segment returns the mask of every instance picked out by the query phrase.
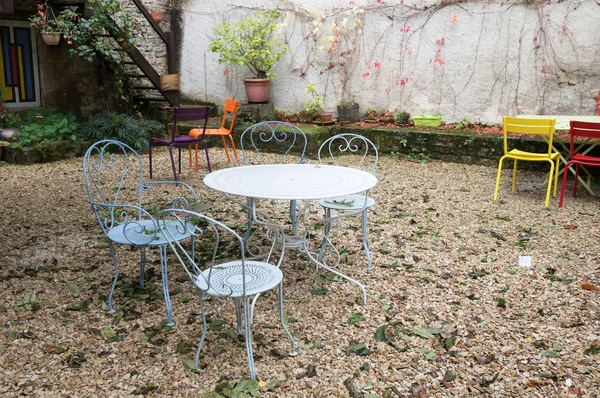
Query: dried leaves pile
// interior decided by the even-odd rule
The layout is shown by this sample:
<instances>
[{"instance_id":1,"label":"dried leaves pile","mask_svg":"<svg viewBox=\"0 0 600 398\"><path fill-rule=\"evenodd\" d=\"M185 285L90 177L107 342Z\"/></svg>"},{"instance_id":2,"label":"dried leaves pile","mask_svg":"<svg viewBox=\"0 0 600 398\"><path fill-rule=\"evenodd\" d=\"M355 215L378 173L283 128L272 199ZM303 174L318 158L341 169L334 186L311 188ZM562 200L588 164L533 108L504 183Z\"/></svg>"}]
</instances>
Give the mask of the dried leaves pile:
<instances>
[{"instance_id":1,"label":"dried leaves pile","mask_svg":"<svg viewBox=\"0 0 600 398\"><path fill-rule=\"evenodd\" d=\"M368 211L374 270L367 272L358 219L347 221L339 243L344 260L342 269L368 286L368 305L359 305L359 289L325 272L316 272L304 255L289 252L283 264L286 321L299 346L297 358L288 358L289 344L278 324L277 295L271 292L259 300L253 325L258 384L244 379L247 371L244 343L236 334L234 305L228 300L210 300L207 304L209 331L198 370L191 361L202 326L197 293L174 259L169 258L169 279L176 327L166 327L157 252L148 251L147 289L138 288L138 252L122 246L118 251L121 274L114 298L117 314L109 315L102 309L114 274L105 242L88 204L79 159L39 165L0 167L3 217L0 221L0 315L2 322L0 361L0 396L197 396L210 393L214 396L233 396L233 391L270 397L329 396L369 397L490 395L495 396L598 396L600 392L600 272L598 200L581 189L576 200L567 192L564 209L557 209L557 197L544 209L544 174L520 171L516 193L510 190L509 170L504 173L498 202L492 202L495 168L435 162L415 163L392 157L381 157L377 175L380 181L372 193L378 204ZM202 185L203 172L197 174L185 165L182 179L196 188L202 202L211 204L207 214L243 229L245 213ZM165 150L156 155L156 177L169 179L171 171ZM227 167L221 148L210 151L216 168ZM518 265L521 256L531 257L531 268ZM277 211L277 204L270 204L269 211Z\"/></svg>"}]
</instances>

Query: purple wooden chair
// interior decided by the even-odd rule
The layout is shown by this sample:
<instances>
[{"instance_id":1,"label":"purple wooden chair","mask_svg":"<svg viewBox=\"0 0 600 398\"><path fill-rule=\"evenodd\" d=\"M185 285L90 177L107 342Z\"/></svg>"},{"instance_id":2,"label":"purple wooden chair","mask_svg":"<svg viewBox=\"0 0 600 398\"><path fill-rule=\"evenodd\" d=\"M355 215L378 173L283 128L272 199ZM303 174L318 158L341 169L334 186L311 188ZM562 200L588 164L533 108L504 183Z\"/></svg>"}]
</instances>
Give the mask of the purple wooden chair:
<instances>
[{"instance_id":1,"label":"purple wooden chair","mask_svg":"<svg viewBox=\"0 0 600 398\"><path fill-rule=\"evenodd\" d=\"M210 111L210 106L202 106L200 107L193 107L185 108L175 107L173 115L173 131L170 138L151 138L149 142L149 158L150 178L152 178L152 150L153 146L168 146L171 160L174 178L177 182L177 174L181 174L181 148L200 143L204 146L207 162L209 172L212 172L209 156L207 143L204 140L204 134ZM193 121L200 121L198 128L203 130L203 133L196 138L188 135L178 135L177 124L178 121ZM178 173L176 171L172 149L175 147L179 148L178 159ZM198 162L198 154L196 151L196 169Z\"/></svg>"}]
</instances>

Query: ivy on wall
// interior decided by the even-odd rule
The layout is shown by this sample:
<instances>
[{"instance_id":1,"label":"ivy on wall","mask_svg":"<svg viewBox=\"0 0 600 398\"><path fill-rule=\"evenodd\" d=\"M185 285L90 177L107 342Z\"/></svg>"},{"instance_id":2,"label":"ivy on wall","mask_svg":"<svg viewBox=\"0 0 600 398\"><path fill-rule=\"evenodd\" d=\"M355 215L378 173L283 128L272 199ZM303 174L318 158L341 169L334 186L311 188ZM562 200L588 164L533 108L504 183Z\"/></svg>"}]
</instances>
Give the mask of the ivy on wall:
<instances>
[{"instance_id":1,"label":"ivy on wall","mask_svg":"<svg viewBox=\"0 0 600 398\"><path fill-rule=\"evenodd\" d=\"M366 106L408 109L412 114L441 112L448 121L470 117L474 120L497 120L504 114L534 113L593 114L596 102L593 98L600 87L600 74L597 66L600 55L600 24L595 23L600 17L600 6L594 2L578 0L509 0L500 2L468 0L388 0L330 2L326 5L311 1L300 3L288 0L277 4L285 18L287 43L293 49L277 69L280 76L286 68L299 79L295 102L303 104L307 99L303 89L307 83L316 83L327 108L354 93L358 93L360 102ZM223 17L253 12L253 8L235 4L226 10Z\"/></svg>"}]
</instances>

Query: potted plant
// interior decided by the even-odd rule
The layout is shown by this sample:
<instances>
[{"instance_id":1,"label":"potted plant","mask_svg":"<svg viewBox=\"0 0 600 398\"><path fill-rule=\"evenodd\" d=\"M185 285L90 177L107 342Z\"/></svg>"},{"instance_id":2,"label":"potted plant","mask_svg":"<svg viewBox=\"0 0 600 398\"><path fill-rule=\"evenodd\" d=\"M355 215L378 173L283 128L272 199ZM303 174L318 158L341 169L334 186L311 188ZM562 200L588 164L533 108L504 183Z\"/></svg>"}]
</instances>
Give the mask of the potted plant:
<instances>
[{"instance_id":1,"label":"potted plant","mask_svg":"<svg viewBox=\"0 0 600 398\"><path fill-rule=\"evenodd\" d=\"M401 111L396 114L394 120L397 125L404 126L408 125L410 121L410 114L406 111Z\"/></svg>"},{"instance_id":2,"label":"potted plant","mask_svg":"<svg viewBox=\"0 0 600 398\"><path fill-rule=\"evenodd\" d=\"M279 61L290 47L282 43L273 36L278 26L279 10L258 11L249 17L239 22L224 21L212 29L216 37L209 43L209 50L219 54L219 63L224 64L246 66L254 77L244 79L248 101L252 103L267 102L271 78L276 77L276 73L272 69Z\"/></svg>"},{"instance_id":3,"label":"potted plant","mask_svg":"<svg viewBox=\"0 0 600 398\"><path fill-rule=\"evenodd\" d=\"M415 126L430 127L439 127L441 123L442 116L438 114L434 115L426 115L414 116L413 118L413 122Z\"/></svg>"},{"instance_id":4,"label":"potted plant","mask_svg":"<svg viewBox=\"0 0 600 398\"><path fill-rule=\"evenodd\" d=\"M337 103L338 120L343 121L355 122L359 120L359 105L356 99L356 94L351 93L349 97L344 98Z\"/></svg>"},{"instance_id":5,"label":"potted plant","mask_svg":"<svg viewBox=\"0 0 600 398\"><path fill-rule=\"evenodd\" d=\"M73 11L66 9L56 14L54 10L47 0L43 3L38 4L37 12L29 18L29 20L37 31L39 31L45 44L50 45L58 45L62 35L69 32L75 23L77 16Z\"/></svg>"},{"instance_id":6,"label":"potted plant","mask_svg":"<svg viewBox=\"0 0 600 398\"><path fill-rule=\"evenodd\" d=\"M327 123L333 121L333 113L324 111L323 106L324 101L322 96L317 93L315 83L308 83L306 87L306 92L312 97L310 101L306 102L302 107L302 112L301 119L306 122L310 122L316 119L320 119L320 122Z\"/></svg>"}]
</instances>

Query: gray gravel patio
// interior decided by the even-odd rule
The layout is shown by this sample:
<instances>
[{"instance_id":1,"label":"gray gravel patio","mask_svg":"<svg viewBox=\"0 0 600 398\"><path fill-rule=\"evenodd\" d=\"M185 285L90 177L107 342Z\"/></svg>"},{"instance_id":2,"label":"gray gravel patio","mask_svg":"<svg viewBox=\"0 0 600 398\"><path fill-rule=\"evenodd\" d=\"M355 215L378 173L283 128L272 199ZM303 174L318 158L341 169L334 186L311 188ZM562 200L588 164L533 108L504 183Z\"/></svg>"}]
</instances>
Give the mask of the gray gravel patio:
<instances>
[{"instance_id":1,"label":"gray gravel patio","mask_svg":"<svg viewBox=\"0 0 600 398\"><path fill-rule=\"evenodd\" d=\"M254 327L256 368L263 397L490 396L507 397L600 396L600 295L599 200L580 188L576 199L567 190L564 209L558 209L558 196L544 209L544 172L520 171L516 192L510 191L510 171L504 171L498 202L492 199L497 168L438 162L417 163L384 154L377 168L378 185L371 191L378 204L369 210L373 270L368 273L361 243L359 218L346 222L340 242L346 254L342 269L366 285L369 297L368 305L359 305L360 292L355 286L314 269L304 255L289 252L283 264L285 304L288 326L299 345L297 358L288 357L288 340L277 326L276 294L268 294L258 302ZM175 328L162 328L165 317L157 252L149 252L150 283L146 293L136 290L138 252L122 247L118 253L122 274L113 300L118 313L110 315L102 309L113 275L108 249L88 203L79 158L30 166L0 165L0 189L2 196L0 227L0 313L3 322L0 337L0 393L4 396L67 397L179 396L188 397L211 393L220 381L240 382L247 373L244 343L235 336L235 312L230 300L211 300L207 306L212 327L203 350L200 370L188 369L201 328L197 294L173 257L169 262ZM206 214L232 225L244 224L244 212L204 186L205 165L198 174L184 163L181 179L194 187L202 202L210 205ZM157 150L155 178L172 178L167 150ZM215 169L228 167L221 148L210 149ZM531 256L532 268L519 267L519 256Z\"/></svg>"}]
</instances>

